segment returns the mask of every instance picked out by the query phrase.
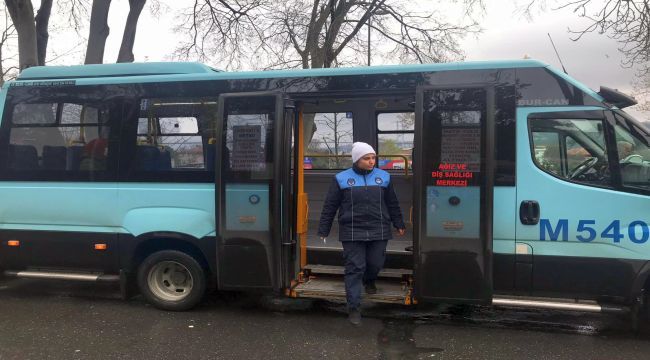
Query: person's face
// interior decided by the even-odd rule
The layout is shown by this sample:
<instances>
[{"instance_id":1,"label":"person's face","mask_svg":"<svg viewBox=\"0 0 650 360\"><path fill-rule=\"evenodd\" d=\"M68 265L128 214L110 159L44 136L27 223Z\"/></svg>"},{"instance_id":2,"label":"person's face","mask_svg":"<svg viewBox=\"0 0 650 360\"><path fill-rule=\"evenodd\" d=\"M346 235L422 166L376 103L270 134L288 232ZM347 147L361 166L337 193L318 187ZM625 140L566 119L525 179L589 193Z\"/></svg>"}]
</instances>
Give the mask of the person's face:
<instances>
[{"instance_id":1,"label":"person's face","mask_svg":"<svg viewBox=\"0 0 650 360\"><path fill-rule=\"evenodd\" d=\"M357 161L357 165L360 169L365 170L371 170L374 168L376 160L376 155L371 153L367 154L362 157Z\"/></svg>"}]
</instances>

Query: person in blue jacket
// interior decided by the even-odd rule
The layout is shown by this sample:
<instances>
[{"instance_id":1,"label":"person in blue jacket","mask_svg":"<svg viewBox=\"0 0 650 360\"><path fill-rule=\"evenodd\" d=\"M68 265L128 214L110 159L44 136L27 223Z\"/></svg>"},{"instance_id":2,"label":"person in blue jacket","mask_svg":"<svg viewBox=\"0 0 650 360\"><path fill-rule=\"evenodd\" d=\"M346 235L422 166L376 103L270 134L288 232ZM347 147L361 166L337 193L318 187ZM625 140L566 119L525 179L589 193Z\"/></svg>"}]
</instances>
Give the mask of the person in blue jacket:
<instances>
[{"instance_id":1,"label":"person in blue jacket","mask_svg":"<svg viewBox=\"0 0 650 360\"><path fill-rule=\"evenodd\" d=\"M357 325L361 322L360 306L362 287L365 287L366 293L374 295L377 291L375 280L384 263L387 241L392 238L391 222L401 237L406 231L397 197L392 185L389 173L376 167L376 153L368 143L354 142L351 153L353 164L351 168L336 174L330 186L324 203L319 225L318 234L323 240L328 236L335 216L338 210L339 239L342 243L345 266L345 281L346 297L350 322Z\"/></svg>"}]
</instances>

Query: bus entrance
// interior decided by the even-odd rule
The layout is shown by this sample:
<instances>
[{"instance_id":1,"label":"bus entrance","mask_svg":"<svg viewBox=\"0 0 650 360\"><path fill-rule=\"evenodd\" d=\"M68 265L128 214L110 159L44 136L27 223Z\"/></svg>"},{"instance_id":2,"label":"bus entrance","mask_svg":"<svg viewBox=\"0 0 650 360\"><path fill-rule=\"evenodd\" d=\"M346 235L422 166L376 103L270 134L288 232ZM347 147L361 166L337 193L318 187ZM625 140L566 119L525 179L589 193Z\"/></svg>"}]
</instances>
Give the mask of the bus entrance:
<instances>
[{"instance_id":1,"label":"bus entrance","mask_svg":"<svg viewBox=\"0 0 650 360\"><path fill-rule=\"evenodd\" d=\"M415 290L417 299L448 302L490 302L492 294L492 210L494 95L493 88L478 86L449 88L437 87L419 88L416 101L415 144L415 160L414 173L416 177L414 197L416 220L414 246L414 272Z\"/></svg>"},{"instance_id":2,"label":"bus entrance","mask_svg":"<svg viewBox=\"0 0 650 360\"><path fill-rule=\"evenodd\" d=\"M267 92L268 93L224 94L220 96L216 133L220 146L216 146L215 191L215 210L217 229L217 278L219 289L265 289L278 290L286 285L289 269L282 268L290 265L286 255L292 253L293 244L286 239L291 239L289 224L291 209L290 192L289 159L284 155L290 152L293 111L285 108L285 101L283 93Z\"/></svg>"}]
</instances>

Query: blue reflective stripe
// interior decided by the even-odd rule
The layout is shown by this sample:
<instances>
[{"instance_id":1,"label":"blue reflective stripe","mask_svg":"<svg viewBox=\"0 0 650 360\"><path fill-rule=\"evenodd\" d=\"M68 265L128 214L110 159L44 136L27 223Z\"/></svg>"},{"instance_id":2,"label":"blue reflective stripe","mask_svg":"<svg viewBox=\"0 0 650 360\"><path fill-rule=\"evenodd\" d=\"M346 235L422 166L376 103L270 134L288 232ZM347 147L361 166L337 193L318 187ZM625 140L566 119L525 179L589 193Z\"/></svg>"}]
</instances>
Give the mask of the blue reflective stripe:
<instances>
[{"instance_id":1,"label":"blue reflective stripe","mask_svg":"<svg viewBox=\"0 0 650 360\"><path fill-rule=\"evenodd\" d=\"M376 168L369 174L364 176L357 173L351 168L336 174L336 179L341 190L347 189L352 187L365 186L380 186L386 188L390 183L390 174L383 170Z\"/></svg>"},{"instance_id":2,"label":"blue reflective stripe","mask_svg":"<svg viewBox=\"0 0 650 360\"><path fill-rule=\"evenodd\" d=\"M375 168L372 173L368 175L369 181L370 182L374 183L374 185L379 185L385 188L389 186L390 180L390 174L387 172L383 170L376 168Z\"/></svg>"},{"instance_id":3,"label":"blue reflective stripe","mask_svg":"<svg viewBox=\"0 0 650 360\"><path fill-rule=\"evenodd\" d=\"M358 174L352 169L348 169L335 175L340 189L342 190L350 188L354 186L364 186L364 177Z\"/></svg>"}]
</instances>

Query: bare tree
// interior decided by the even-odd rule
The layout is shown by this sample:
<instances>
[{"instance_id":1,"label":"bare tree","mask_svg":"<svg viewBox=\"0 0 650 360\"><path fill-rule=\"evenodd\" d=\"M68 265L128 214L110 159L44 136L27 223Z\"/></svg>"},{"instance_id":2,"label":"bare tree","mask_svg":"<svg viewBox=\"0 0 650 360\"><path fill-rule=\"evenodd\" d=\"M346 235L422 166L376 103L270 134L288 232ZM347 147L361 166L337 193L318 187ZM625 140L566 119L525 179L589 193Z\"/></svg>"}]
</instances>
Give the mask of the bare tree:
<instances>
[{"instance_id":1,"label":"bare tree","mask_svg":"<svg viewBox=\"0 0 650 360\"><path fill-rule=\"evenodd\" d=\"M53 1L51 0L41 0L41 4L36 16L35 21L36 39L38 63L40 65L45 65L46 55L47 51L47 47L49 36L48 27Z\"/></svg>"},{"instance_id":2,"label":"bare tree","mask_svg":"<svg viewBox=\"0 0 650 360\"><path fill-rule=\"evenodd\" d=\"M35 18L31 0L5 0L6 7L12 19L13 24L12 29L18 33L18 43L19 65L21 70L30 66L45 65L49 36L50 32L48 31L54 0L42 0L38 12ZM105 44L110 31L107 21L111 0L93 0L90 15L89 29L85 60L85 64L103 63ZM124 34L117 62L124 62L133 61L133 47L138 19L147 0L129 0L130 10L126 21ZM58 13L67 15L68 26L72 27L79 35L88 22L88 10L89 0L56 0ZM82 43L78 43L64 53L69 54ZM55 59L62 54L55 54ZM155 5L159 1L153 1Z\"/></svg>"},{"instance_id":3,"label":"bare tree","mask_svg":"<svg viewBox=\"0 0 650 360\"><path fill-rule=\"evenodd\" d=\"M571 9L578 17L588 19L588 24L582 28L568 30L573 36L572 40L578 41L586 34L595 32L606 35L618 41L620 45L619 49L624 56L623 66L645 65L650 59L650 0L607 0L603 1L583 0L557 0L553 2L554 10ZM545 9L548 5L546 0L527 0L521 9L525 15L531 16L536 9ZM649 68L644 66L646 74Z\"/></svg>"},{"instance_id":4,"label":"bare tree","mask_svg":"<svg viewBox=\"0 0 650 360\"><path fill-rule=\"evenodd\" d=\"M7 51L10 46L10 44L16 37L16 30L6 11L3 10L2 16L4 19L4 23L2 32L0 36L0 86L2 86L6 80L10 80L16 76L18 69L17 63L15 60L15 56L9 51Z\"/></svg>"},{"instance_id":5,"label":"bare tree","mask_svg":"<svg viewBox=\"0 0 650 360\"><path fill-rule=\"evenodd\" d=\"M86 57L84 62L87 64L94 64L103 63L104 59L105 44L110 33L110 29L107 22L109 12L111 4L111 0L93 0L90 15L90 22L88 23L88 8L89 0L58 0L57 3L62 10L68 17L68 25L72 26L79 35L82 35L82 30L88 25L88 39L86 47ZM129 0L129 13L127 16L117 62L131 62L134 60L133 51L138 21L145 4L148 0ZM152 1L152 13L156 12L160 6L159 1Z\"/></svg>"},{"instance_id":6,"label":"bare tree","mask_svg":"<svg viewBox=\"0 0 650 360\"><path fill-rule=\"evenodd\" d=\"M110 31L107 21L111 0L93 0L90 21L90 25L88 41L86 55L84 63L87 64L101 64L103 61L106 40Z\"/></svg>"},{"instance_id":7,"label":"bare tree","mask_svg":"<svg viewBox=\"0 0 650 360\"><path fill-rule=\"evenodd\" d=\"M596 33L610 37L619 43L619 50L623 56L622 67L635 67L637 71L637 77L633 83L635 95L641 99L640 109L646 110L650 109L650 104L647 99L650 95L650 0L604 0L600 1L586 0L554 0L551 4L553 10L570 9L579 17L587 20L587 25L581 28L569 28L569 32L573 35L572 40L577 41L587 34ZM519 9L525 16L532 18L535 12L546 9L549 4L547 0L526 0Z\"/></svg>"},{"instance_id":8,"label":"bare tree","mask_svg":"<svg viewBox=\"0 0 650 360\"><path fill-rule=\"evenodd\" d=\"M325 161L319 161L321 167L324 166L328 168L341 168L343 162L350 159L341 159L339 156L344 154L344 148L349 149L352 143L352 119L348 118L346 113L323 113L319 114L312 114L315 127L318 129L309 144L309 150L319 154L334 155L325 159Z\"/></svg>"},{"instance_id":9,"label":"bare tree","mask_svg":"<svg viewBox=\"0 0 650 360\"><path fill-rule=\"evenodd\" d=\"M56 0L59 15L63 18L67 18L66 25L70 27L76 31L78 35L83 35L82 30L88 22L90 12L89 8L91 4L91 0Z\"/></svg>"},{"instance_id":10,"label":"bare tree","mask_svg":"<svg viewBox=\"0 0 650 360\"><path fill-rule=\"evenodd\" d=\"M41 65L45 65L49 35L49 21L53 4L53 0L42 0L36 16L35 17L31 0L5 0L6 7L11 16L12 21L17 31L19 44L18 49L20 70L24 69L31 66Z\"/></svg>"},{"instance_id":11,"label":"bare tree","mask_svg":"<svg viewBox=\"0 0 650 360\"><path fill-rule=\"evenodd\" d=\"M29 67L38 65L37 49L36 44L36 33L34 16L34 12L31 0L5 0L6 6L18 35L19 61L19 69L22 70Z\"/></svg>"},{"instance_id":12,"label":"bare tree","mask_svg":"<svg viewBox=\"0 0 650 360\"><path fill-rule=\"evenodd\" d=\"M412 129L414 128L415 120L415 113L411 112L407 112L409 113L401 113L397 115L397 121L400 125L402 129Z\"/></svg>"},{"instance_id":13,"label":"bare tree","mask_svg":"<svg viewBox=\"0 0 650 360\"><path fill-rule=\"evenodd\" d=\"M137 26L138 20L145 4L147 0L129 0L130 9L127 18L121 45L118 56L117 62L134 62L133 48L135 40Z\"/></svg>"},{"instance_id":14,"label":"bare tree","mask_svg":"<svg viewBox=\"0 0 650 360\"><path fill-rule=\"evenodd\" d=\"M244 59L267 68L315 68L364 63L368 47L366 32L370 28L377 38L375 44L387 44L391 46L386 54L405 62L440 62L463 57L458 41L463 35L480 31L476 21L458 25L446 21L432 12L422 12L414 9L426 2L406 2L397 0L289 0L282 2L267 0L242 0L234 2L223 0L194 0L194 6L183 15L178 29L190 35L190 39L177 49L176 56L183 59L194 58L204 61L213 57L228 63L230 67L239 67ZM465 6L472 7L483 3L479 0L464 0Z\"/></svg>"}]
</instances>

